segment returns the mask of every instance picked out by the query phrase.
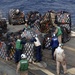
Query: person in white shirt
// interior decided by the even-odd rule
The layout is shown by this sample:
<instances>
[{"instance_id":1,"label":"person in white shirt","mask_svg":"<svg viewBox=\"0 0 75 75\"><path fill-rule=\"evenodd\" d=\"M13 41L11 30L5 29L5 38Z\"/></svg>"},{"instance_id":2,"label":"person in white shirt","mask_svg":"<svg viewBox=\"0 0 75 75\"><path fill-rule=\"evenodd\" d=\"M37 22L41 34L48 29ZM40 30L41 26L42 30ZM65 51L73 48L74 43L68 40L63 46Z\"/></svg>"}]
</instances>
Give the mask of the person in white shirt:
<instances>
[{"instance_id":1,"label":"person in white shirt","mask_svg":"<svg viewBox=\"0 0 75 75\"><path fill-rule=\"evenodd\" d=\"M59 44L59 46L55 49L54 56L56 59L56 67L57 75L60 75L60 65L62 65L64 72L65 75L67 73L66 60L65 56L64 49L63 50L61 44Z\"/></svg>"},{"instance_id":2,"label":"person in white shirt","mask_svg":"<svg viewBox=\"0 0 75 75\"><path fill-rule=\"evenodd\" d=\"M42 60L41 49L41 43L38 37L37 38L37 34L34 38L34 42L35 50L36 54L35 52L35 58L36 58L35 62L40 62Z\"/></svg>"}]
</instances>

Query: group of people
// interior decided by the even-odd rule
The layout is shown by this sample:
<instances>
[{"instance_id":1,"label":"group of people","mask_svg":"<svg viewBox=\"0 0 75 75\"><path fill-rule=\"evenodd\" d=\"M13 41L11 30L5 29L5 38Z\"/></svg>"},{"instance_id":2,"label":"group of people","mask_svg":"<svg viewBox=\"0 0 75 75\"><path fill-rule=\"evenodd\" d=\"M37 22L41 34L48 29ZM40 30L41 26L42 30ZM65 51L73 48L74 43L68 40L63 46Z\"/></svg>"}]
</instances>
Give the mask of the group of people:
<instances>
[{"instance_id":1,"label":"group of people","mask_svg":"<svg viewBox=\"0 0 75 75\"><path fill-rule=\"evenodd\" d=\"M60 27L55 25L56 28L54 32L53 33L52 39L50 45L52 48L52 59L56 61L56 69L57 75L60 75L60 65L62 65L64 72L65 75L67 73L66 60L65 52L64 51L62 41L62 32Z\"/></svg>"},{"instance_id":2,"label":"group of people","mask_svg":"<svg viewBox=\"0 0 75 75\"><path fill-rule=\"evenodd\" d=\"M21 70L20 75L28 75L28 62L27 57L24 53L23 55L21 51L22 51L22 44L25 44L27 42L25 41L22 42L19 38L18 36L16 43L16 51L15 62L19 64L17 64L17 69L16 71L17 73L20 69L20 72ZM34 43L36 53L35 57L37 59L33 62L40 62L42 60L41 51L41 44L37 36L37 35L33 37L30 41Z\"/></svg>"},{"instance_id":3,"label":"group of people","mask_svg":"<svg viewBox=\"0 0 75 75\"><path fill-rule=\"evenodd\" d=\"M22 71L21 73L20 71L21 75L28 75L28 60L26 59L26 55L25 54L21 54L21 58L18 62L17 69L16 71L18 72L19 70ZM35 38L34 36L32 40L31 38L31 42L33 42L35 46L36 55L35 56L36 60L33 62L40 62L42 60L41 51L41 44L37 36L35 36Z\"/></svg>"},{"instance_id":4,"label":"group of people","mask_svg":"<svg viewBox=\"0 0 75 75\"><path fill-rule=\"evenodd\" d=\"M54 32L53 33L50 45L52 48L52 59L56 61L56 69L57 75L60 75L60 65L62 65L64 72L65 75L66 75L67 72L66 59L65 53L63 48L62 41L62 32L60 27L58 26L56 26L56 28ZM34 61L39 61L37 62L42 61L41 50L41 43L36 35L35 38L34 36L32 40L31 38L32 43L33 41L34 43L37 54L36 52L36 60ZM21 64L21 63L23 60L22 61L20 60L17 67L17 72L19 70L22 65ZM29 62L26 61L26 57L25 59L24 61L27 62L26 65L28 64L27 63ZM26 73L27 75L27 71L25 71ZM25 57L27 56L24 54ZM29 66L27 66L25 66L27 67ZM24 66L23 68L25 68ZM23 55L23 54L22 53L22 55ZM22 73L22 72L21 71L21 73Z\"/></svg>"},{"instance_id":5,"label":"group of people","mask_svg":"<svg viewBox=\"0 0 75 75\"><path fill-rule=\"evenodd\" d=\"M55 31L53 33L52 38L50 44L50 45L52 49L52 59L56 61L56 65L57 75L61 74L60 73L60 63L62 65L64 72L65 75L67 72L66 63L66 59L63 47L62 46L62 32L60 27L56 25L55 26ZM21 40L21 36L17 36L15 44L15 63L17 63L17 68L16 72L18 72L20 69L20 72L21 70L20 75L25 75L23 74L28 75L28 67L29 63L28 62L27 57L24 53L23 55L22 48L24 47L22 47L24 43L25 45L26 41L22 40L24 41ZM38 62L42 61L41 48L41 43L38 37L36 36L38 35L34 36L33 37L30 41L34 43L36 53L35 57L37 59L33 62ZM9 43L11 47L11 44L13 44L12 40L11 43ZM7 53L9 54L8 51ZM9 47L8 49L10 49ZM9 58L9 55L8 56Z\"/></svg>"}]
</instances>

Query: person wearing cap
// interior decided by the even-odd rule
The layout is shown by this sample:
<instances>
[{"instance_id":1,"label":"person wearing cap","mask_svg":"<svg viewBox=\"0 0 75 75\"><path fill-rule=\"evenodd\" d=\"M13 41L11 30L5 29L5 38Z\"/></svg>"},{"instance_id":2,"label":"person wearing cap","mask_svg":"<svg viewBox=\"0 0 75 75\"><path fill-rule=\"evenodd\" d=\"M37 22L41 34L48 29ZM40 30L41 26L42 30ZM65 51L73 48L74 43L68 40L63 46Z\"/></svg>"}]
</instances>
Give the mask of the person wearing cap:
<instances>
[{"instance_id":1,"label":"person wearing cap","mask_svg":"<svg viewBox=\"0 0 75 75\"><path fill-rule=\"evenodd\" d=\"M65 75L67 72L66 61L65 52L64 54L64 49L62 49L62 45L60 43L59 46L55 49L54 56L56 59L56 69L57 75L60 75L60 65L62 65L64 72Z\"/></svg>"},{"instance_id":2,"label":"person wearing cap","mask_svg":"<svg viewBox=\"0 0 75 75\"><path fill-rule=\"evenodd\" d=\"M54 52L57 47L58 47L59 43L58 39L55 34L53 34L50 44L50 45L52 49L52 58L54 61Z\"/></svg>"},{"instance_id":3,"label":"person wearing cap","mask_svg":"<svg viewBox=\"0 0 75 75\"><path fill-rule=\"evenodd\" d=\"M21 59L17 65L16 73L20 72L20 75L28 75L28 68L29 64L27 58L26 60L26 55L25 54L21 54Z\"/></svg>"}]
</instances>

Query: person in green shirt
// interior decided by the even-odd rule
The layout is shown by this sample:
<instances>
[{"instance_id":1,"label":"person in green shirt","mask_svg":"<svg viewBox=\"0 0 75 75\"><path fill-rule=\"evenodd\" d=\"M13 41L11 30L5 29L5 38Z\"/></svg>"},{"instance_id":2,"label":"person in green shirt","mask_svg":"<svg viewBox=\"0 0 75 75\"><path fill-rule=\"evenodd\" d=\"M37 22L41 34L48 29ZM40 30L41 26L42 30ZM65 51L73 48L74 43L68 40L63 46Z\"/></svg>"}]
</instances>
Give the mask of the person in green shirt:
<instances>
[{"instance_id":1,"label":"person in green shirt","mask_svg":"<svg viewBox=\"0 0 75 75\"><path fill-rule=\"evenodd\" d=\"M15 63L18 63L21 59L22 50L23 46L22 45L20 36L18 34L17 39L15 45L16 50L15 51Z\"/></svg>"},{"instance_id":2,"label":"person in green shirt","mask_svg":"<svg viewBox=\"0 0 75 75\"><path fill-rule=\"evenodd\" d=\"M26 55L25 54L21 54L21 59L17 65L16 73L20 72L20 75L28 75L28 64L29 66L28 61L26 58Z\"/></svg>"},{"instance_id":3,"label":"person in green shirt","mask_svg":"<svg viewBox=\"0 0 75 75\"><path fill-rule=\"evenodd\" d=\"M62 31L60 27L56 25L55 24L56 31L55 29L54 35L55 33L58 38L59 44L62 44Z\"/></svg>"}]
</instances>

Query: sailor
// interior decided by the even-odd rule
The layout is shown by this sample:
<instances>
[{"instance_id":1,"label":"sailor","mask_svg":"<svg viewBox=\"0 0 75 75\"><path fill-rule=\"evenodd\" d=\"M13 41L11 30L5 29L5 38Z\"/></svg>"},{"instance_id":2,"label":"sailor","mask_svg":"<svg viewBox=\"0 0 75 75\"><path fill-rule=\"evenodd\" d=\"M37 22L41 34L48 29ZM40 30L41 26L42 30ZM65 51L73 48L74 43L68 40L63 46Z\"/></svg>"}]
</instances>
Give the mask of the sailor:
<instances>
[{"instance_id":1,"label":"sailor","mask_svg":"<svg viewBox=\"0 0 75 75\"><path fill-rule=\"evenodd\" d=\"M62 49L62 45L60 43L59 46L55 49L54 56L56 59L56 67L57 75L60 75L60 63L62 65L64 72L65 75L67 72L66 64L66 60L65 56L64 49Z\"/></svg>"},{"instance_id":2,"label":"sailor","mask_svg":"<svg viewBox=\"0 0 75 75\"><path fill-rule=\"evenodd\" d=\"M58 39L55 34L53 34L50 45L52 48L52 58L54 61L54 52L56 48L57 48L59 44Z\"/></svg>"},{"instance_id":3,"label":"sailor","mask_svg":"<svg viewBox=\"0 0 75 75\"><path fill-rule=\"evenodd\" d=\"M15 63L18 63L20 61L22 52L23 44L22 46L20 35L18 35L17 38L15 45L16 50L15 51Z\"/></svg>"},{"instance_id":4,"label":"sailor","mask_svg":"<svg viewBox=\"0 0 75 75\"><path fill-rule=\"evenodd\" d=\"M56 28L55 32L54 32L58 38L59 44L62 44L62 31L60 27L55 24L55 28Z\"/></svg>"},{"instance_id":5,"label":"sailor","mask_svg":"<svg viewBox=\"0 0 75 75\"><path fill-rule=\"evenodd\" d=\"M55 30L54 35L55 33L58 38L59 43L62 44L62 32L60 26L57 25L55 21L55 17L56 15L54 11L52 10L50 14L51 16L51 20L52 24L55 28Z\"/></svg>"},{"instance_id":6,"label":"sailor","mask_svg":"<svg viewBox=\"0 0 75 75\"><path fill-rule=\"evenodd\" d=\"M31 38L31 42L35 43L34 44L35 50L35 62L40 62L42 60L41 51L41 43L37 35L38 34L34 35L32 39Z\"/></svg>"},{"instance_id":7,"label":"sailor","mask_svg":"<svg viewBox=\"0 0 75 75\"><path fill-rule=\"evenodd\" d=\"M20 75L28 75L28 64L29 66L28 61L26 58L26 55L25 54L21 54L21 60L19 62L17 66L16 72L17 74L19 70L20 71Z\"/></svg>"}]
</instances>

